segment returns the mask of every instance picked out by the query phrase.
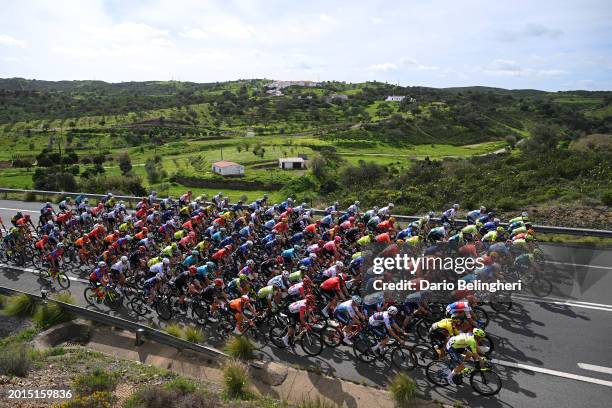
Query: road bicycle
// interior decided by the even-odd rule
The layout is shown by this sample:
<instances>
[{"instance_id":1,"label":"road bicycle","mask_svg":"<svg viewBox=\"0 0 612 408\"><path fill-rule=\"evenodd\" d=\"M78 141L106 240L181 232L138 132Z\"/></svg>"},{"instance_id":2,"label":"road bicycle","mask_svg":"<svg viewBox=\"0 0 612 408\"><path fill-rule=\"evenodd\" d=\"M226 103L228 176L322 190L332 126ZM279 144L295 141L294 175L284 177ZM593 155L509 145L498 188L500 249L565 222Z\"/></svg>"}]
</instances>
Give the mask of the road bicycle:
<instances>
[{"instance_id":1,"label":"road bicycle","mask_svg":"<svg viewBox=\"0 0 612 408\"><path fill-rule=\"evenodd\" d=\"M494 370L494 365L490 362L483 363L477 362L465 362L471 366L465 368L454 380L457 385L462 385L464 377L469 379L471 387L479 394L485 396L491 396L499 393L502 387L502 381L499 375ZM446 359L433 361L426 367L426 375L429 381L439 386L445 386L449 385L448 380L448 375L451 370L451 359L447 357Z\"/></svg>"},{"instance_id":2,"label":"road bicycle","mask_svg":"<svg viewBox=\"0 0 612 408\"><path fill-rule=\"evenodd\" d=\"M55 280L62 289L68 289L70 286L70 281L64 272L57 268L51 267L48 269L42 270L38 276L49 285L52 285Z\"/></svg>"},{"instance_id":3,"label":"road bicycle","mask_svg":"<svg viewBox=\"0 0 612 408\"><path fill-rule=\"evenodd\" d=\"M103 303L113 310L121 308L123 301L122 297L114 285L109 284L98 287L91 285L84 289L84 297L87 303L92 306Z\"/></svg>"}]
</instances>

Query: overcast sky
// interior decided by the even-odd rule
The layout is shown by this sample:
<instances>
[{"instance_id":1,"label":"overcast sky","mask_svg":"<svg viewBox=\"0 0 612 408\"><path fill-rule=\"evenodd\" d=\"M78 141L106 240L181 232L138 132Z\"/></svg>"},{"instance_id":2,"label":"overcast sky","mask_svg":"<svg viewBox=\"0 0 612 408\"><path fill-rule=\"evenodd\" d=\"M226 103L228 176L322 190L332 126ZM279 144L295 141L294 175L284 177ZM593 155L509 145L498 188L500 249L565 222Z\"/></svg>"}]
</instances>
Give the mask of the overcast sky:
<instances>
[{"instance_id":1,"label":"overcast sky","mask_svg":"<svg viewBox=\"0 0 612 408\"><path fill-rule=\"evenodd\" d=\"M51 80L70 79L95 79L115 82L137 80L174 80L205 82L250 78L336 80L355 82L377 80L403 84L440 87L476 85L553 90L585 89L594 90L612 90L612 2L608 0L528 0L497 1L443 0L379 1L373 0L328 1L308 0L297 1L117 0L71 0L23 1L0 0L0 77L22 77Z\"/></svg>"}]
</instances>

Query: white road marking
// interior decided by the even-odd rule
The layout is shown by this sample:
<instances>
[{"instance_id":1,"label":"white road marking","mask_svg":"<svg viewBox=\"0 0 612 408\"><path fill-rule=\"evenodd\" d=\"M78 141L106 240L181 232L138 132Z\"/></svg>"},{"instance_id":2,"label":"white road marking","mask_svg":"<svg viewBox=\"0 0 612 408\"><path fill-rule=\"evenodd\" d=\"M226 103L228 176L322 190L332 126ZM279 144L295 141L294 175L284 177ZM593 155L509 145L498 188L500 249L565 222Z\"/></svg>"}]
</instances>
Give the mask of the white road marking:
<instances>
[{"instance_id":1,"label":"white road marking","mask_svg":"<svg viewBox=\"0 0 612 408\"><path fill-rule=\"evenodd\" d=\"M595 378L589 377L553 370L548 369L540 367L530 366L525 364L501 360L494 359L493 362L500 365L510 367L532 371L564 378L596 384L605 386L612 387L612 381L608 381Z\"/></svg>"},{"instance_id":2,"label":"white road marking","mask_svg":"<svg viewBox=\"0 0 612 408\"><path fill-rule=\"evenodd\" d=\"M0 263L0 266L14 269L21 270L32 273L33 274L39 275L40 271L36 269L30 268L25 268L15 267L11 265ZM67 275L68 279L72 281L84 283L89 283L89 281L84 279L73 277Z\"/></svg>"},{"instance_id":3,"label":"white road marking","mask_svg":"<svg viewBox=\"0 0 612 408\"><path fill-rule=\"evenodd\" d=\"M577 363L578 367L583 369L586 370L604 373L608 374L612 374L612 368L605 367L596 365L593 365L585 363Z\"/></svg>"},{"instance_id":4,"label":"white road marking","mask_svg":"<svg viewBox=\"0 0 612 408\"><path fill-rule=\"evenodd\" d=\"M5 210L19 212L26 212L35 213L39 213L39 211L34 210L22 209L8 208L0 207L0 210Z\"/></svg>"},{"instance_id":5,"label":"white road marking","mask_svg":"<svg viewBox=\"0 0 612 408\"><path fill-rule=\"evenodd\" d=\"M552 304L564 305L566 306L583 308L599 310L608 311L612 312L612 305L593 303L567 300L546 298L541 298L529 296L519 295L512 295L517 299L530 301L535 302L540 302Z\"/></svg>"},{"instance_id":6,"label":"white road marking","mask_svg":"<svg viewBox=\"0 0 612 408\"><path fill-rule=\"evenodd\" d=\"M553 264L564 265L580 267L590 268L601 269L612 270L612 267L596 265L592 265L578 264L565 262L553 261L546 261L547 264Z\"/></svg>"}]
</instances>

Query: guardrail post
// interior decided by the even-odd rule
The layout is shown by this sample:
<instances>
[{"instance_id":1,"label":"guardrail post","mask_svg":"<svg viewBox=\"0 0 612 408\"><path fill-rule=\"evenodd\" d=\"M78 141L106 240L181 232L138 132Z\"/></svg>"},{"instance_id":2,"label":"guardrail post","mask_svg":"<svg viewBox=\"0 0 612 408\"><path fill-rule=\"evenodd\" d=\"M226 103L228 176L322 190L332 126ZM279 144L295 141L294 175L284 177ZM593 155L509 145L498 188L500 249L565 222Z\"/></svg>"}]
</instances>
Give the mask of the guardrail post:
<instances>
[{"instance_id":1,"label":"guardrail post","mask_svg":"<svg viewBox=\"0 0 612 408\"><path fill-rule=\"evenodd\" d=\"M143 344L144 342L145 330L141 328L138 328L136 331L136 346L139 346Z\"/></svg>"}]
</instances>

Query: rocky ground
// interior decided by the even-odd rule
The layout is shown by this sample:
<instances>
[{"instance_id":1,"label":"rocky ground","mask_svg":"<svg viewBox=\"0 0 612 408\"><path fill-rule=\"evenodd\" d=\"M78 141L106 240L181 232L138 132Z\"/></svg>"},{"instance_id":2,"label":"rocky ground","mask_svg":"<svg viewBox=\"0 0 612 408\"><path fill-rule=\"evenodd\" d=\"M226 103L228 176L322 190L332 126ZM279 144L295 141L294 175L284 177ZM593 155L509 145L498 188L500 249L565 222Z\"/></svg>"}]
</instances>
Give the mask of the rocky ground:
<instances>
[{"instance_id":1,"label":"rocky ground","mask_svg":"<svg viewBox=\"0 0 612 408\"><path fill-rule=\"evenodd\" d=\"M546 207L532 206L524 209L529 213L530 217L536 224L580 228L605 229L609 230L612 229L612 208L603 206L596 207L578 206L548 206ZM506 220L517 216L521 212L515 211L500 214L501 220Z\"/></svg>"}]
</instances>

